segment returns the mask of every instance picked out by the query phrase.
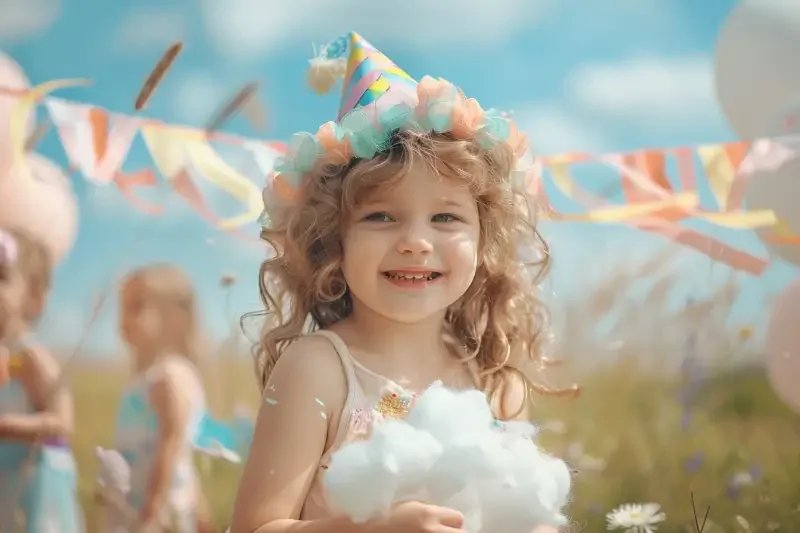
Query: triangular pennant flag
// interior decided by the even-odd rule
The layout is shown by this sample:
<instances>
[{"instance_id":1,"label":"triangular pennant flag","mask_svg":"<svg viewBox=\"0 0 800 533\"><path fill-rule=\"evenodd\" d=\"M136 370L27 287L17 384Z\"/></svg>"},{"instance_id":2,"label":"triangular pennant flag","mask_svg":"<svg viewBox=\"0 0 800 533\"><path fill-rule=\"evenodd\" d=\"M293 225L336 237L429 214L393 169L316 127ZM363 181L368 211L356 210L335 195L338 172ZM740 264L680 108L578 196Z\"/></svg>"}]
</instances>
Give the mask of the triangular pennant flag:
<instances>
[{"instance_id":1,"label":"triangular pennant flag","mask_svg":"<svg viewBox=\"0 0 800 533\"><path fill-rule=\"evenodd\" d=\"M71 167L81 172L85 178L97 184L111 183L124 164L131 146L141 124L141 118L111 113L104 109L54 98L48 98L46 105L62 143Z\"/></svg>"}]
</instances>

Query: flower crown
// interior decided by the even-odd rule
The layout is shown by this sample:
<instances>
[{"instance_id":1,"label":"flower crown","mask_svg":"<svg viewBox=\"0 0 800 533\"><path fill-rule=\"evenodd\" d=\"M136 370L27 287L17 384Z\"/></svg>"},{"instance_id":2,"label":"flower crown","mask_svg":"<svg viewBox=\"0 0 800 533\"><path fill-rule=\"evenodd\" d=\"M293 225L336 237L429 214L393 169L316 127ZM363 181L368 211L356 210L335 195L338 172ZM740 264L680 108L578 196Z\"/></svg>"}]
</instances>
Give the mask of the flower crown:
<instances>
[{"instance_id":1,"label":"flower crown","mask_svg":"<svg viewBox=\"0 0 800 533\"><path fill-rule=\"evenodd\" d=\"M304 132L293 135L288 144L286 154L276 160L275 170L263 192L265 211L261 221L263 226L274 204L291 202L308 174L323 157L332 164L346 165L354 159L367 160L388 149L392 138L399 131L411 131L419 133L448 133L458 140L473 140L487 150L505 142L519 159L527 152L527 139L506 114L494 109L484 110L475 99L467 98L461 90L447 80L426 76L416 82L356 34L350 33L350 59L346 62L344 57L348 49L347 38L341 38L323 48L320 55L311 60L307 83L317 93L327 93L337 80L345 77L340 120L325 122L315 134ZM372 58L376 58L371 65L373 70L359 71Z\"/></svg>"}]
</instances>

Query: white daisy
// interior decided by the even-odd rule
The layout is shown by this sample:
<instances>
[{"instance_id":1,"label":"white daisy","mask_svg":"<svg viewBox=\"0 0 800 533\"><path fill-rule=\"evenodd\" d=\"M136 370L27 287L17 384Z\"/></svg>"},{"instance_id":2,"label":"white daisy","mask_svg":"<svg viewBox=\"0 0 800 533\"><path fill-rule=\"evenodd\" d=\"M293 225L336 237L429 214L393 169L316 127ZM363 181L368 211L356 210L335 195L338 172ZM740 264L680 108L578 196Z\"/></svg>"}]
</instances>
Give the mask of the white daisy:
<instances>
[{"instance_id":1,"label":"white daisy","mask_svg":"<svg viewBox=\"0 0 800 533\"><path fill-rule=\"evenodd\" d=\"M608 530L624 529L625 533L652 533L656 531L658 523L666 519L666 514L660 511L660 505L655 503L647 503L645 504L626 504L619 507L613 511L607 514Z\"/></svg>"}]
</instances>

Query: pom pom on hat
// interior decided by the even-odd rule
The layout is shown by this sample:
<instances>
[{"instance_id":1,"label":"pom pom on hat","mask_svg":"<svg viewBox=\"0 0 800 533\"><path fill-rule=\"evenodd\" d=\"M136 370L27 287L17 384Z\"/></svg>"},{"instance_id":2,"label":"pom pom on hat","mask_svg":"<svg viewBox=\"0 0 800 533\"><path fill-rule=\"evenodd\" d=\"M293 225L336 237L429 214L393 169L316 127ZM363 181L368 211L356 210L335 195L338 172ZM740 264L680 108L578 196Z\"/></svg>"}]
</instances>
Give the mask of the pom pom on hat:
<instances>
[{"instance_id":1,"label":"pom pom on hat","mask_svg":"<svg viewBox=\"0 0 800 533\"><path fill-rule=\"evenodd\" d=\"M340 80L344 79L347 67L347 61L343 58L330 59L323 57L316 57L310 60L310 65L307 74L307 84L311 90L320 95L329 93L335 84Z\"/></svg>"},{"instance_id":2,"label":"pom pom on hat","mask_svg":"<svg viewBox=\"0 0 800 533\"><path fill-rule=\"evenodd\" d=\"M310 65L307 74L307 83L310 89L317 94L327 94L338 81L345 79L347 68L348 36L340 37L315 51L315 57L309 61Z\"/></svg>"}]
</instances>

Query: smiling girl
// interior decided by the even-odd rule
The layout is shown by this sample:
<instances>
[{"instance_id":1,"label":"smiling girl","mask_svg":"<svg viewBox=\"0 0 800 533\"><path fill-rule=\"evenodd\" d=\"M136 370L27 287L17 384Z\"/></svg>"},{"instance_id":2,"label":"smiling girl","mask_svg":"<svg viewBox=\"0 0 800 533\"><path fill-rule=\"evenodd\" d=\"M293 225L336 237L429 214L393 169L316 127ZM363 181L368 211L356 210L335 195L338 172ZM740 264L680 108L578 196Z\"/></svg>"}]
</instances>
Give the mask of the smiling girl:
<instances>
[{"instance_id":1,"label":"smiling girl","mask_svg":"<svg viewBox=\"0 0 800 533\"><path fill-rule=\"evenodd\" d=\"M334 78L325 75L337 71L346 77L338 122L324 124L316 135L302 134L293 140L294 151L266 190L262 236L274 246L276 255L261 266L261 292L272 321L262 339L259 369L265 396L234 510L232 533L271 532L425 532L462 532L463 516L453 510L411 501L397 506L388 517L357 525L329 508L322 483L331 454L349 442L367 437L374 422L404 415L414 397L437 379L454 388L477 388L487 392L498 420L528 419L528 393L534 386L516 368L542 359L540 345L545 326L545 310L536 297L535 283L546 265L547 251L535 228L529 200L522 190L524 174L516 169L527 144L512 122L492 111L486 111L448 82L425 77L418 83L353 32L323 49L322 56L312 61L311 82L318 91L329 88ZM542 251L543 262L524 264L517 254L521 247Z\"/></svg>"}]
</instances>

